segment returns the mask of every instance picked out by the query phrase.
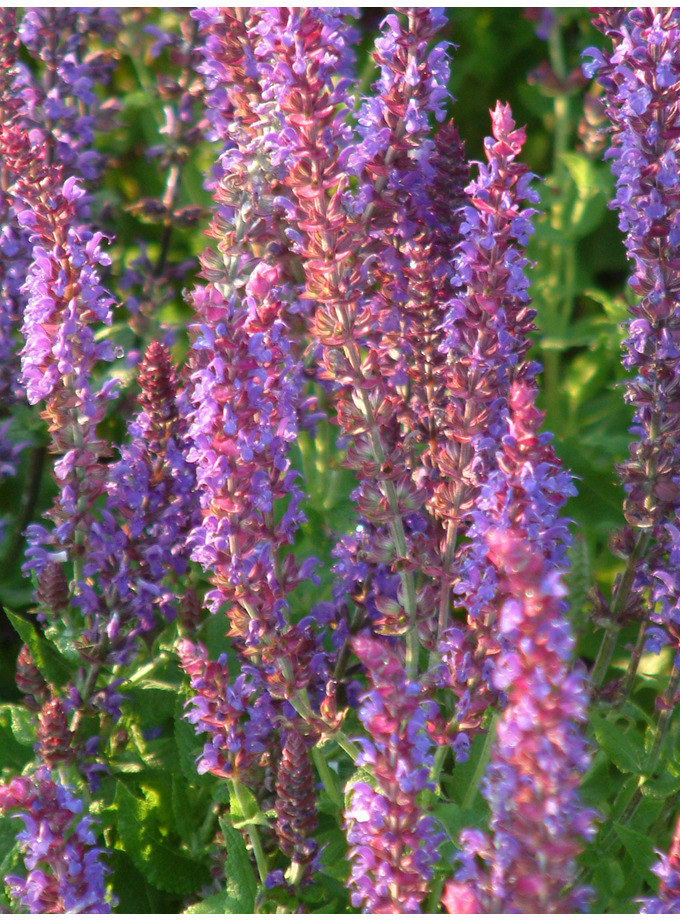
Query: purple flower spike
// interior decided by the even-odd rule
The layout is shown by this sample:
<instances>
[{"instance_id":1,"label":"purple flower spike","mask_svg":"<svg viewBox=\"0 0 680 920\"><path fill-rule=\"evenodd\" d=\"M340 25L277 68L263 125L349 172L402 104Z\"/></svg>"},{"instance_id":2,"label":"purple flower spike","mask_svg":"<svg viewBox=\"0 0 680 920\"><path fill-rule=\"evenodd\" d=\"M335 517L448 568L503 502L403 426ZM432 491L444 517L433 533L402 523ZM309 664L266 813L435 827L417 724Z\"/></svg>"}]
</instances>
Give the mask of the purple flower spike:
<instances>
[{"instance_id":1,"label":"purple flower spike","mask_svg":"<svg viewBox=\"0 0 680 920\"><path fill-rule=\"evenodd\" d=\"M431 744L426 731L426 722L436 714L436 704L422 703L420 686L407 679L403 661L397 650L385 642L366 637L356 637L352 646L368 673L369 689L363 696L359 716L368 733L369 739L358 739L363 749L356 765L366 765L376 779L377 787L358 781L351 788L351 800L345 815L346 836L350 845L352 905L371 913L419 913L438 858L438 847L444 837L433 819L422 810L417 801L419 793L432 787L427 778L434 761Z\"/></svg>"},{"instance_id":2,"label":"purple flower spike","mask_svg":"<svg viewBox=\"0 0 680 920\"><path fill-rule=\"evenodd\" d=\"M492 663L500 648L495 622L496 572L486 562L485 530L489 527L482 492L497 465L496 454L504 435L512 380L534 378L538 366L525 360L535 312L530 306L524 252L538 196L530 185L533 176L518 158L525 140L524 128L516 128L509 106L498 104L492 114L492 137L485 139L486 164L479 164L479 176L465 188L469 202L461 208L460 242L456 252L454 289L444 321L446 364L440 371L449 401L442 418L433 463L436 475L431 508L445 524L447 542L453 543L457 535L466 534L471 540L456 551L456 562L445 573L467 614L470 636L462 636L459 629L450 629L448 605L440 609L440 651L449 673L447 681L459 698L456 720L464 732L479 731L485 710L498 699L498 690L490 682Z\"/></svg>"},{"instance_id":3,"label":"purple flower spike","mask_svg":"<svg viewBox=\"0 0 680 920\"><path fill-rule=\"evenodd\" d=\"M0 786L0 813L13 815L23 820L25 828L17 837L28 873L25 877L9 876L5 879L12 896L31 913L65 913L72 914L109 913L117 901L106 896L105 878L109 871L102 861L103 851L95 845L91 816L82 817L83 805L70 788L54 781L46 767L41 767L34 775L17 777L8 785Z\"/></svg>"},{"instance_id":4,"label":"purple flower spike","mask_svg":"<svg viewBox=\"0 0 680 920\"><path fill-rule=\"evenodd\" d=\"M677 347L680 330L680 268L680 206L678 168L680 145L677 129L677 101L680 90L680 9L652 8L604 9L594 24L613 40L613 53L588 48L584 55L593 59L583 67L588 76L595 76L605 91L606 112L614 128L613 141L607 153L616 182L616 196L612 205L619 213L619 224L633 269L629 283L638 300L631 305L623 364L636 375L626 384L625 401L634 407L630 456L618 469L625 491L624 512L628 522L638 533L629 543L628 555L651 537L656 541L653 566L647 552L636 564L629 609L633 610L649 589L656 604L643 603L654 611L651 619L658 624L648 634L649 647L656 650L670 639L676 653L680 646L680 635L676 621L680 591L677 575L678 545L676 525L680 507L680 351Z\"/></svg>"},{"instance_id":5,"label":"purple flower spike","mask_svg":"<svg viewBox=\"0 0 680 920\"><path fill-rule=\"evenodd\" d=\"M584 909L588 895L584 890L561 891L576 876L575 858L593 833L593 813L581 804L577 787L590 762L580 727L586 720L587 686L584 675L570 666L574 642L564 609L565 589L560 578L566 525L556 514L566 495L569 478L561 471L545 435L538 432L543 415L534 408L535 388L521 381L511 388L508 430L498 456L498 471L482 492L496 525L485 529L488 559L497 574L495 630L500 634L502 648L492 674L493 686L507 695L482 790L491 808L491 841L477 835L461 837L462 865L444 898L448 906L476 906L485 912L538 913ZM476 860L481 855L488 869L481 871Z\"/></svg>"},{"instance_id":6,"label":"purple flower spike","mask_svg":"<svg viewBox=\"0 0 680 920\"><path fill-rule=\"evenodd\" d=\"M78 586L74 603L81 607L88 623L87 638L95 644L106 634L110 658L118 664L128 661L137 649L136 637L177 617L178 600L175 591L177 578L185 573L189 557L187 537L200 520L200 512L195 503L195 470L185 457L188 449L185 393L178 389L177 374L169 352L164 345L152 341L140 365L138 374L140 411L129 425L130 444L122 447L120 459L109 468L106 508L100 520L92 522L82 571L84 578Z\"/></svg>"}]
</instances>

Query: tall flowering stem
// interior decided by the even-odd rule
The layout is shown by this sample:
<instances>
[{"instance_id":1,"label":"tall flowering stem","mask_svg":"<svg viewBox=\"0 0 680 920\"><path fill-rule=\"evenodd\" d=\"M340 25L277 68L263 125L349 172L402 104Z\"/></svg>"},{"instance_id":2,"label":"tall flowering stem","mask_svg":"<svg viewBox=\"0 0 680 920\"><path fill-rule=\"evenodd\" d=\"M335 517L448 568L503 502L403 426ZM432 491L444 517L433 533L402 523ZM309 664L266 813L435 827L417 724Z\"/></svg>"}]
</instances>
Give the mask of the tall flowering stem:
<instances>
[{"instance_id":1,"label":"tall flowering stem","mask_svg":"<svg viewBox=\"0 0 680 920\"><path fill-rule=\"evenodd\" d=\"M350 881L353 889L352 904L371 913L418 913L428 891L443 834L439 831L433 818L425 813L418 801L420 792L431 787L428 778L433 762L432 746L426 731L426 723L436 709L435 703L422 703L420 685L408 678L402 656L384 640L356 636L353 642L354 650L367 671L369 684L358 714L370 737L359 740L362 750L357 763L369 767L377 786L359 780L351 786L349 806L344 814L352 866Z\"/></svg>"},{"instance_id":2,"label":"tall flowering stem","mask_svg":"<svg viewBox=\"0 0 680 920\"><path fill-rule=\"evenodd\" d=\"M422 505L423 497L412 480L399 433L397 410L399 402L383 374L378 355L372 346L375 319L366 284L371 275L370 257L377 254L370 238L370 214L380 210L381 199L370 200L365 214L349 215L345 201L348 176L341 154L347 139L338 107L349 108L347 75L350 56L341 18L330 11L285 9L263 13L256 53L261 60L263 91L276 99L284 115L282 137L289 151L288 183L294 200L290 219L300 241L306 280L306 295L317 303L310 331L319 345L323 376L339 384L338 421L350 440L347 463L359 472L360 484L356 494L360 515L388 529L389 541L385 547L390 564L400 570L400 598L408 623L409 668L415 674L419 647L417 631L418 604L411 564L418 551L408 538L403 518ZM390 142L384 151L370 151L369 160L381 168L372 190L380 196L389 181L389 165L399 149ZM401 141L405 133L407 99L400 99L397 124L386 124L380 134ZM410 69L406 80L417 74L411 51L403 63ZM410 29L418 29L420 12L409 14ZM423 48L417 40L412 47Z\"/></svg>"},{"instance_id":3,"label":"tall flowering stem","mask_svg":"<svg viewBox=\"0 0 680 920\"><path fill-rule=\"evenodd\" d=\"M106 896L105 879L109 871L104 863L102 851L96 844L91 816L80 817L84 803L73 794L73 790L54 779L47 768L41 767L34 775L17 777L8 784L0 787L0 813L9 814L22 820L25 827L17 836L27 871L26 877L8 876L5 880L13 897L31 913L110 913L115 902Z\"/></svg>"},{"instance_id":4,"label":"tall flowering stem","mask_svg":"<svg viewBox=\"0 0 680 920\"><path fill-rule=\"evenodd\" d=\"M186 394L178 387L177 372L167 347L157 342L151 342L140 365L138 376L140 410L129 426L130 443L122 447L120 459L109 467L107 479L107 501L100 519L92 522L80 582L76 587L74 603L81 607L88 623L87 638L92 643L107 642L109 661L119 664L128 660L136 650L136 637L174 619L180 605L177 580L186 573L189 554L187 539L201 515L195 505L195 470L187 458Z\"/></svg>"},{"instance_id":5,"label":"tall flowering stem","mask_svg":"<svg viewBox=\"0 0 680 920\"><path fill-rule=\"evenodd\" d=\"M492 114L492 136L485 140L486 164L479 164L479 176L465 188L469 201L463 206L455 264L454 291L443 322L446 365L439 371L449 402L440 417L436 441L432 451L434 489L429 506L444 525L443 575L467 613L468 632L451 627L445 593L439 608L439 650L448 669L448 682L459 698L454 725L467 733L479 730L485 712L498 696L490 680L491 665L501 649L495 625L497 573L487 562L486 532L489 524L479 505L483 488L497 466L496 454L505 431L511 381L534 378L537 366L525 360L535 312L530 306L524 249L533 230L531 222L537 195L531 184L533 176L518 158L525 141L525 129L516 127L509 106L498 104Z\"/></svg>"},{"instance_id":6,"label":"tall flowering stem","mask_svg":"<svg viewBox=\"0 0 680 920\"><path fill-rule=\"evenodd\" d=\"M41 414L48 424L52 451L60 456L53 471L61 492L50 515L56 524L55 537L57 545L74 547L80 533L81 542L92 503L104 490L105 467L102 462L110 450L96 432L116 383L109 380L99 392L93 389L92 374L100 361L111 361L116 354L113 344L96 340L94 324L111 324L113 299L100 283L100 267L111 263L102 246L104 237L87 229L78 217L78 201L86 193L73 177L64 181L62 168L49 165L46 145L33 147L26 131L10 126L3 129L0 138L2 153L16 177L11 190L20 225L29 231L34 254L25 287L28 296L23 323L22 380L30 404L45 402ZM35 545L33 551L39 571L47 560L44 551ZM43 537L42 528L35 531L34 545Z\"/></svg>"},{"instance_id":7,"label":"tall flowering stem","mask_svg":"<svg viewBox=\"0 0 680 920\"><path fill-rule=\"evenodd\" d=\"M471 830L461 836L462 867L447 888L444 901L450 912L509 912L538 913L584 909L588 892L573 889L576 856L593 833L593 813L582 805L577 789L590 761L580 726L585 722L588 693L584 675L570 666L574 642L564 608L565 590L558 565L567 525L555 512L565 500L564 475L548 443L549 435L538 433L543 415L535 409L535 388L519 381L511 389L509 426L498 459L499 471L484 488L484 504L493 502L492 516L498 523L486 530L488 559L497 573L498 628L503 646L493 673L493 685L507 694L507 704L500 718L482 791L491 807L491 839ZM489 868L480 872L476 857L481 857Z\"/></svg>"},{"instance_id":8,"label":"tall flowering stem","mask_svg":"<svg viewBox=\"0 0 680 920\"><path fill-rule=\"evenodd\" d=\"M631 10L603 10L594 23L613 40L613 54L589 48L586 54L594 60L584 68L588 76L596 75L605 90L606 111L615 131L609 152L617 190L613 205L619 212L619 227L626 233L625 245L634 270L629 283L639 300L632 305L623 363L635 376L626 385L625 399L634 409L630 458L618 468L625 492L624 513L632 531L620 540L618 547L627 565L615 588L611 605L611 623L604 638L592 678L597 685L603 681L614 650L617 634L627 617L640 618L642 601L651 592L659 607L652 617L662 628L651 631L652 646L670 640L676 651L680 648L676 634L678 577L666 554L674 552L678 533L673 526L680 508L680 488L676 480L680 451L678 407L680 396L680 353L675 345L680 332L680 276L677 264L680 242L680 219L678 167L677 98L680 87L680 14L677 8L639 8ZM643 644L631 661L628 684L632 681ZM652 559L648 551L652 542L656 543Z\"/></svg>"}]
</instances>

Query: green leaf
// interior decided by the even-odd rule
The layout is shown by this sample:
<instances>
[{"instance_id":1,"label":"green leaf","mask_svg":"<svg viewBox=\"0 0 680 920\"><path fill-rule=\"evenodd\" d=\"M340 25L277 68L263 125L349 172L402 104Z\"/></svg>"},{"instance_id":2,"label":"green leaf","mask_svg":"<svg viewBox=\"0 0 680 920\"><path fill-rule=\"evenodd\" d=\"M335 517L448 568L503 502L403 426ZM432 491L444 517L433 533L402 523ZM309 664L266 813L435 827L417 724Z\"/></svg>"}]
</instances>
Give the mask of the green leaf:
<instances>
[{"instance_id":1,"label":"green leaf","mask_svg":"<svg viewBox=\"0 0 680 920\"><path fill-rule=\"evenodd\" d=\"M254 824L268 827L270 823L260 810L257 801L248 788L242 785L240 789L241 797L237 797L233 781L228 781L229 791L229 821L234 828L242 828Z\"/></svg>"},{"instance_id":2,"label":"green leaf","mask_svg":"<svg viewBox=\"0 0 680 920\"><path fill-rule=\"evenodd\" d=\"M635 867L643 878L651 885L656 885L656 878L650 870L651 865L656 861L653 841L641 834L616 822L613 826L616 834L631 858Z\"/></svg>"},{"instance_id":3,"label":"green leaf","mask_svg":"<svg viewBox=\"0 0 680 920\"><path fill-rule=\"evenodd\" d=\"M28 646L38 669L46 681L59 687L65 685L72 677L72 668L70 664L53 643L41 636L32 623L6 609L6 615L24 643Z\"/></svg>"},{"instance_id":4,"label":"green leaf","mask_svg":"<svg viewBox=\"0 0 680 920\"><path fill-rule=\"evenodd\" d=\"M605 859L597 865L593 875L593 882L597 891L611 895L617 895L622 889L625 882L625 877L624 872L619 862L613 859Z\"/></svg>"},{"instance_id":5,"label":"green leaf","mask_svg":"<svg viewBox=\"0 0 680 920\"><path fill-rule=\"evenodd\" d=\"M652 798L665 799L671 796L675 796L680 790L680 776L674 775L669 772L667 772L658 779L648 779L641 785L640 790L644 796Z\"/></svg>"},{"instance_id":6,"label":"green leaf","mask_svg":"<svg viewBox=\"0 0 680 920\"><path fill-rule=\"evenodd\" d=\"M23 770L27 762L33 759L32 745L30 750L16 739L12 726L12 707L6 704L0 707L0 771L7 768L14 772Z\"/></svg>"},{"instance_id":7,"label":"green leaf","mask_svg":"<svg viewBox=\"0 0 680 920\"><path fill-rule=\"evenodd\" d=\"M22 706L14 704L7 707L10 711L11 717L12 732L16 740L21 744L32 748L36 740L36 728L33 722L33 717L31 713Z\"/></svg>"},{"instance_id":8,"label":"green leaf","mask_svg":"<svg viewBox=\"0 0 680 920\"><path fill-rule=\"evenodd\" d=\"M117 782L115 801L118 811L118 831L126 852L138 870L154 885L161 890L181 894L190 894L209 881L209 873L206 866L193 860L165 841L159 827L157 812L150 802L141 800L127 790L123 783Z\"/></svg>"},{"instance_id":9,"label":"green leaf","mask_svg":"<svg viewBox=\"0 0 680 920\"><path fill-rule=\"evenodd\" d=\"M591 722L594 728L596 738L601 747L608 755L617 768L622 772L640 775L644 768L644 745L642 739L635 733L631 731L625 732L595 711L591 715Z\"/></svg>"},{"instance_id":10,"label":"green leaf","mask_svg":"<svg viewBox=\"0 0 680 920\"><path fill-rule=\"evenodd\" d=\"M224 911L230 913L253 913L258 886L254 870L249 858L242 835L224 818L220 823L225 840L227 855L225 867L225 877L227 884L228 906Z\"/></svg>"},{"instance_id":11,"label":"green leaf","mask_svg":"<svg viewBox=\"0 0 680 920\"><path fill-rule=\"evenodd\" d=\"M373 789L377 789L377 782L374 776L367 770L363 767L359 767L346 783L345 788L345 812L350 808L353 791L355 785L361 782L368 784Z\"/></svg>"},{"instance_id":12,"label":"green leaf","mask_svg":"<svg viewBox=\"0 0 680 920\"><path fill-rule=\"evenodd\" d=\"M228 893L223 890L201 901L190 906L183 912L186 914L218 914L233 913L228 909L230 901Z\"/></svg>"}]
</instances>

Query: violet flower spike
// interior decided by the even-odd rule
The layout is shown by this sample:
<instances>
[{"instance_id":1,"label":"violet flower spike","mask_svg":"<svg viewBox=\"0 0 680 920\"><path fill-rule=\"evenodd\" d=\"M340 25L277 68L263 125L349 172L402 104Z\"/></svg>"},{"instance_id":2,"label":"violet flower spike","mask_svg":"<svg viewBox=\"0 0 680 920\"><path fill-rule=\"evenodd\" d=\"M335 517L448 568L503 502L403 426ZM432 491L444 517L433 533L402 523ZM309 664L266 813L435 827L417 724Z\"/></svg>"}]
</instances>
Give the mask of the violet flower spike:
<instances>
[{"instance_id":1,"label":"violet flower spike","mask_svg":"<svg viewBox=\"0 0 680 920\"><path fill-rule=\"evenodd\" d=\"M10 876L4 878L13 898L31 913L110 913L117 902L106 894L105 878L110 871L103 862L103 851L97 846L93 828L94 820L88 815L81 817L84 803L75 796L72 789L54 780L47 768L41 767L31 776L17 777L8 784L0 787L0 813L12 815L21 819L26 827L17 837L27 871L26 877Z\"/></svg>"},{"instance_id":2,"label":"violet flower spike","mask_svg":"<svg viewBox=\"0 0 680 920\"><path fill-rule=\"evenodd\" d=\"M357 739L363 750L356 764L367 766L377 781L376 789L365 782L356 782L351 788L349 806L344 814L351 866L350 880L352 905L370 913L419 913L438 859L438 847L444 837L433 818L425 813L418 803L419 793L432 787L427 777L434 761L431 743L426 732L426 722L437 710L435 703L422 703L419 684L408 679L402 658L387 642L365 637L356 637L351 644L368 673L369 688L363 696L359 715L369 737Z\"/></svg>"},{"instance_id":3,"label":"violet flower spike","mask_svg":"<svg viewBox=\"0 0 680 920\"><path fill-rule=\"evenodd\" d=\"M100 519L92 522L80 580L73 602L82 609L87 624L86 637L96 645L105 633L109 658L117 664L128 661L137 649L137 637L175 618L178 611L177 578L185 574L189 557L187 542L190 531L200 523L200 512L195 503L195 470L185 456L188 450L185 396L178 388L177 374L167 347L152 341L140 365L138 374L140 411L129 425L130 443L122 447L120 459L109 467L106 507Z\"/></svg>"},{"instance_id":4,"label":"violet flower spike","mask_svg":"<svg viewBox=\"0 0 680 920\"><path fill-rule=\"evenodd\" d=\"M533 230L531 223L538 197L530 182L534 177L518 158L527 135L523 128L516 128L509 106L498 104L492 114L492 137L485 139L486 164L479 164L479 176L465 188L469 201L461 210L460 241L456 251L454 290L443 324L445 338L441 347L448 361L441 373L448 399L432 457L437 477L429 506L445 527L444 578L457 576L454 590L467 614L469 636L450 626L448 605L439 607L439 650L448 671L447 681L459 698L452 731L479 732L485 710L497 701L498 692L491 682L492 664L500 649L495 623L496 572L487 562L486 519L480 503L482 491L496 467L496 454L505 430L511 382L516 379L534 380L538 365L525 361L535 312L530 306L524 249ZM458 546L460 535L467 535L471 541Z\"/></svg>"},{"instance_id":5,"label":"violet flower spike","mask_svg":"<svg viewBox=\"0 0 680 920\"><path fill-rule=\"evenodd\" d=\"M462 838L462 865L445 893L445 903L452 912L471 906L475 911L539 913L585 909L589 892L567 888L576 876L575 858L586 840L592 839L594 814L581 803L577 789L590 760L580 726L585 723L588 695L585 674L569 665L575 643L564 611L562 578L566 522L556 516L568 493L569 478L562 472L545 435L538 432L543 416L535 407L536 387L519 381L511 388L508 430L498 456L498 473L490 478L482 493L482 503L498 523L485 531L489 560L497 573L496 602L498 612L495 627L500 633L502 647L492 674L493 686L507 695L482 790L491 808L490 839L474 831ZM488 869L479 871L476 857L484 859Z\"/></svg>"},{"instance_id":6,"label":"violet flower spike","mask_svg":"<svg viewBox=\"0 0 680 920\"><path fill-rule=\"evenodd\" d=\"M680 143L676 134L678 93L680 89L680 11L676 8L603 9L594 24L613 40L613 54L592 48L583 53L593 60L583 66L587 76L595 75L605 91L606 113L615 130L608 154L616 181L615 207L633 270L629 283L638 300L631 305L623 362L626 369L636 374L626 385L625 401L634 407L630 457L617 469L625 491L624 514L635 535L631 538L625 581L632 584L628 598L616 596L613 606L635 610L641 603L653 610L651 618L656 625L647 632L648 649L657 650L669 641L678 656L680 649L680 631L678 627L677 518L680 511L680 482L677 475L679 459L680 352L676 346L680 325L678 256L680 252L680 206L678 202ZM610 640L610 650L597 669L596 684L602 681L614 645ZM654 563L650 565L646 549L654 539ZM614 622L611 631L614 638L621 623ZM651 592L651 605L645 598Z\"/></svg>"}]
</instances>

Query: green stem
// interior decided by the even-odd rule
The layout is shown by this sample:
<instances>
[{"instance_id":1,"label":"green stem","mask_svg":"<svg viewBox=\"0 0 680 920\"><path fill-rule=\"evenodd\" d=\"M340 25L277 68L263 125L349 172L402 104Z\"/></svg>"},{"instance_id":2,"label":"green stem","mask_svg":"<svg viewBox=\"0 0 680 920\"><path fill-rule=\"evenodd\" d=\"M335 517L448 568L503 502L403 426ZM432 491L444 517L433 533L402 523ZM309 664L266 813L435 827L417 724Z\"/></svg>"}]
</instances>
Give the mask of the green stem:
<instances>
[{"instance_id":1,"label":"green stem","mask_svg":"<svg viewBox=\"0 0 680 920\"><path fill-rule=\"evenodd\" d=\"M464 810L470 807L478 791L478 785L485 771L490 757L492 740L495 735L495 728L499 715L495 714L487 732L484 745L481 752L475 771L470 781L461 805L461 809Z\"/></svg>"},{"instance_id":2,"label":"green stem","mask_svg":"<svg viewBox=\"0 0 680 920\"><path fill-rule=\"evenodd\" d=\"M438 785L440 776L446 757L450 748L447 746L441 745L437 749L435 753L433 765L430 778L433 784Z\"/></svg>"},{"instance_id":3,"label":"green stem","mask_svg":"<svg viewBox=\"0 0 680 920\"><path fill-rule=\"evenodd\" d=\"M627 699L631 691L637 672L644 647L647 628L647 623L644 621L640 623L638 635L635 647L631 657L625 677L621 687L620 695L623 700Z\"/></svg>"},{"instance_id":4,"label":"green stem","mask_svg":"<svg viewBox=\"0 0 680 920\"><path fill-rule=\"evenodd\" d=\"M301 717L312 723L318 723L322 720L321 716L314 712L311 707L307 692L305 689L301 690L293 697L289 701ZM330 740L335 741L348 755L354 764L360 753L358 746L349 740L343 731L339 729L333 729L329 725L327 735Z\"/></svg>"},{"instance_id":5,"label":"green stem","mask_svg":"<svg viewBox=\"0 0 680 920\"><path fill-rule=\"evenodd\" d=\"M250 824L247 827L247 832L252 848L261 882L265 884L268 874L268 870L266 858L263 849L258 830L256 825ZM233 784L236 797L242 812L244 815L248 813L248 803L245 798L242 784L238 781L234 779Z\"/></svg>"},{"instance_id":6,"label":"green stem","mask_svg":"<svg viewBox=\"0 0 680 920\"><path fill-rule=\"evenodd\" d=\"M606 628L591 675L591 682L594 688L598 688L602 684L613 655L621 624L616 620L627 604L635 575L636 564L646 551L651 538L651 531L638 531L634 548L628 559L622 576L615 590L610 612L612 620Z\"/></svg>"},{"instance_id":7,"label":"green stem","mask_svg":"<svg viewBox=\"0 0 680 920\"><path fill-rule=\"evenodd\" d=\"M342 807L343 803L343 799L332 771L328 765L322 751L316 745L312 750L312 758L325 790L336 807Z\"/></svg>"}]
</instances>

